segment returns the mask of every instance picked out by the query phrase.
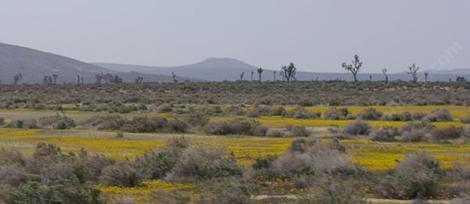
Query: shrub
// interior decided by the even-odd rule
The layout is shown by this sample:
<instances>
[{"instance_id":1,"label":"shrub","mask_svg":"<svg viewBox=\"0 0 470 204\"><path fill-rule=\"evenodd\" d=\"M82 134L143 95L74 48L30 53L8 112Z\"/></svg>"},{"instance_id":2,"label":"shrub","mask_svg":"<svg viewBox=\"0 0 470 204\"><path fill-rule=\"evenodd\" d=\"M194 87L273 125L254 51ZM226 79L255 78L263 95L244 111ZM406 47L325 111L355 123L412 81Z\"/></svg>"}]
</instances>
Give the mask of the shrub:
<instances>
[{"instance_id":1,"label":"shrub","mask_svg":"<svg viewBox=\"0 0 470 204\"><path fill-rule=\"evenodd\" d=\"M287 134L291 136L302 137L307 137L311 135L311 131L307 130L305 126L288 126L286 127L287 131Z\"/></svg>"},{"instance_id":2,"label":"shrub","mask_svg":"<svg viewBox=\"0 0 470 204\"><path fill-rule=\"evenodd\" d=\"M460 138L462 130L458 128L451 126L453 127L439 128L434 129L430 132L430 136L432 140L437 141L443 140L456 139Z\"/></svg>"},{"instance_id":3,"label":"shrub","mask_svg":"<svg viewBox=\"0 0 470 204\"><path fill-rule=\"evenodd\" d=\"M302 107L297 107L293 109L284 113L283 116L286 117L290 117L298 119L304 119L319 118L321 117L321 113L319 112L313 112L309 111Z\"/></svg>"},{"instance_id":4,"label":"shrub","mask_svg":"<svg viewBox=\"0 0 470 204\"><path fill-rule=\"evenodd\" d=\"M370 131L370 127L367 123L360 120L356 120L346 126L343 130L344 133L350 135L367 135L369 132Z\"/></svg>"},{"instance_id":5,"label":"shrub","mask_svg":"<svg viewBox=\"0 0 470 204\"><path fill-rule=\"evenodd\" d=\"M140 172L144 172L145 178L157 179L161 179L165 177L168 172L174 167L182 151L189 145L187 140L183 137L176 137L168 140L166 146L161 148L146 152L142 155L137 157L134 162L136 168L138 168Z\"/></svg>"},{"instance_id":6,"label":"shrub","mask_svg":"<svg viewBox=\"0 0 470 204\"><path fill-rule=\"evenodd\" d=\"M261 127L259 126L263 126L258 122L254 120L250 120L241 118L237 118L230 121L215 122L211 122L207 124L204 128L204 132L208 134L223 135L233 134L242 135L255 135L265 133L265 131L267 131L265 127ZM257 135L260 136L264 136L262 135Z\"/></svg>"},{"instance_id":7,"label":"shrub","mask_svg":"<svg viewBox=\"0 0 470 204\"><path fill-rule=\"evenodd\" d=\"M118 115L112 115L100 116L96 115L85 121L82 125L88 125L92 127L95 127L100 130L118 130L128 121L122 117Z\"/></svg>"},{"instance_id":8,"label":"shrub","mask_svg":"<svg viewBox=\"0 0 470 204\"><path fill-rule=\"evenodd\" d=\"M204 183L200 186L203 186L203 191L208 192L201 196L201 199L197 202L200 204L248 204L255 203L255 201L251 199L251 195L254 190L252 184L231 178L225 179L217 179L217 180Z\"/></svg>"},{"instance_id":9,"label":"shrub","mask_svg":"<svg viewBox=\"0 0 470 204\"><path fill-rule=\"evenodd\" d=\"M285 136L284 132L283 131L279 129L275 129L269 128L266 133L266 136L273 137L281 137Z\"/></svg>"},{"instance_id":10,"label":"shrub","mask_svg":"<svg viewBox=\"0 0 470 204\"><path fill-rule=\"evenodd\" d=\"M167 103L162 103L164 104L159 105L157 109L158 112L161 113L167 113L172 111L172 105Z\"/></svg>"},{"instance_id":11,"label":"shrub","mask_svg":"<svg viewBox=\"0 0 470 204\"><path fill-rule=\"evenodd\" d=\"M401 140L403 141L412 142L416 142L423 141L426 137L426 131L423 129L415 129L411 130L402 132Z\"/></svg>"},{"instance_id":12,"label":"shrub","mask_svg":"<svg viewBox=\"0 0 470 204\"><path fill-rule=\"evenodd\" d=\"M97 179L101 176L102 172L103 169L108 166L115 164L116 160L97 154L89 155L89 153L82 149L79 154L79 157L82 164L86 166L90 174L90 178L93 179Z\"/></svg>"},{"instance_id":13,"label":"shrub","mask_svg":"<svg viewBox=\"0 0 470 204\"><path fill-rule=\"evenodd\" d=\"M138 171L131 162L127 160L122 160L124 161L119 161L112 165L105 167L102 171L100 178L100 183L104 185L121 186L134 187L141 184L144 178L144 174Z\"/></svg>"},{"instance_id":14,"label":"shrub","mask_svg":"<svg viewBox=\"0 0 470 204\"><path fill-rule=\"evenodd\" d=\"M430 122L437 122L448 121L452 121L452 116L450 112L446 109L435 109L429 114L424 117L423 120Z\"/></svg>"},{"instance_id":15,"label":"shrub","mask_svg":"<svg viewBox=\"0 0 470 204\"><path fill-rule=\"evenodd\" d=\"M270 113L271 111L269 107L264 105L259 105L257 106L256 106L250 110L249 111L247 114L247 116L252 117L256 117L270 115Z\"/></svg>"},{"instance_id":16,"label":"shrub","mask_svg":"<svg viewBox=\"0 0 470 204\"><path fill-rule=\"evenodd\" d=\"M395 137L399 135L398 129L393 127L380 127L380 128L373 130L369 135L373 141L395 141L396 139Z\"/></svg>"},{"instance_id":17,"label":"shrub","mask_svg":"<svg viewBox=\"0 0 470 204\"><path fill-rule=\"evenodd\" d=\"M2 117L0 117L0 126L3 126L5 123L5 119Z\"/></svg>"},{"instance_id":18,"label":"shrub","mask_svg":"<svg viewBox=\"0 0 470 204\"><path fill-rule=\"evenodd\" d=\"M358 113L357 117L358 119L367 120L377 120L381 118L383 114L384 113L380 112L373 108L368 108Z\"/></svg>"},{"instance_id":19,"label":"shrub","mask_svg":"<svg viewBox=\"0 0 470 204\"><path fill-rule=\"evenodd\" d=\"M269 128L267 126L263 125L259 125L255 127L252 133L252 135L257 136L265 136L267 133Z\"/></svg>"},{"instance_id":20,"label":"shrub","mask_svg":"<svg viewBox=\"0 0 470 204\"><path fill-rule=\"evenodd\" d=\"M39 118L38 121L39 126L42 127L50 128L51 127L55 129L67 129L75 127L75 124L74 120L64 115L63 116L56 114L58 115L52 116L48 116Z\"/></svg>"},{"instance_id":21,"label":"shrub","mask_svg":"<svg viewBox=\"0 0 470 204\"><path fill-rule=\"evenodd\" d=\"M408 153L400 162L399 162L392 175L385 177L381 183L380 188L381 194L387 198L402 199L428 198L434 196L438 187L438 180L441 178L442 172L437 161L433 157L426 153L420 152Z\"/></svg>"},{"instance_id":22,"label":"shrub","mask_svg":"<svg viewBox=\"0 0 470 204\"><path fill-rule=\"evenodd\" d=\"M135 117L131 120L126 122L122 128L121 129L125 131L131 132L144 133L152 132L161 131L168 126L168 120L164 118L158 117L150 117L152 118L144 117Z\"/></svg>"},{"instance_id":23,"label":"shrub","mask_svg":"<svg viewBox=\"0 0 470 204\"><path fill-rule=\"evenodd\" d=\"M202 127L206 125L209 121L209 117L203 113L197 112L191 112L185 116L185 121L191 125L191 126L196 127Z\"/></svg>"},{"instance_id":24,"label":"shrub","mask_svg":"<svg viewBox=\"0 0 470 204\"><path fill-rule=\"evenodd\" d=\"M25 160L20 152L14 149L10 149L0 148L0 166L7 165L15 165L22 166L25 164Z\"/></svg>"},{"instance_id":25,"label":"shrub","mask_svg":"<svg viewBox=\"0 0 470 204\"><path fill-rule=\"evenodd\" d=\"M185 196L177 192L169 192L162 190L159 190L152 192L149 196L152 203L173 204L186 204L190 202L190 197Z\"/></svg>"},{"instance_id":26,"label":"shrub","mask_svg":"<svg viewBox=\"0 0 470 204\"><path fill-rule=\"evenodd\" d=\"M177 119L173 119L168 121L168 127L171 132L174 132L183 133L188 131L189 127L188 123L185 122L185 121Z\"/></svg>"},{"instance_id":27,"label":"shrub","mask_svg":"<svg viewBox=\"0 0 470 204\"><path fill-rule=\"evenodd\" d=\"M357 173L357 168L349 159L346 154L336 149L332 148L328 145L323 144L311 138L303 139L294 140L290 148L272 163L272 171L276 174L283 176L308 175L327 174L339 174L346 173L346 174L353 173L351 174Z\"/></svg>"},{"instance_id":28,"label":"shrub","mask_svg":"<svg viewBox=\"0 0 470 204\"><path fill-rule=\"evenodd\" d=\"M464 125L462 129L462 137L467 140L470 139L470 125Z\"/></svg>"},{"instance_id":29,"label":"shrub","mask_svg":"<svg viewBox=\"0 0 470 204\"><path fill-rule=\"evenodd\" d=\"M195 147L190 147L184 150L178 161L168 176L169 180L189 181L200 180L204 180L221 177L225 177L241 175L241 168L237 164L233 156L221 148L205 148L197 146Z\"/></svg>"},{"instance_id":30,"label":"shrub","mask_svg":"<svg viewBox=\"0 0 470 204\"><path fill-rule=\"evenodd\" d=\"M351 119L352 117L350 114L350 113L347 108L334 108L327 110L323 115L323 117L326 119L338 120Z\"/></svg>"},{"instance_id":31,"label":"shrub","mask_svg":"<svg viewBox=\"0 0 470 204\"><path fill-rule=\"evenodd\" d=\"M413 130L417 129L421 129L427 132L428 131L429 131L436 127L435 126L425 121L420 121L416 122L408 122L403 125L400 129L401 132L404 132Z\"/></svg>"}]
</instances>

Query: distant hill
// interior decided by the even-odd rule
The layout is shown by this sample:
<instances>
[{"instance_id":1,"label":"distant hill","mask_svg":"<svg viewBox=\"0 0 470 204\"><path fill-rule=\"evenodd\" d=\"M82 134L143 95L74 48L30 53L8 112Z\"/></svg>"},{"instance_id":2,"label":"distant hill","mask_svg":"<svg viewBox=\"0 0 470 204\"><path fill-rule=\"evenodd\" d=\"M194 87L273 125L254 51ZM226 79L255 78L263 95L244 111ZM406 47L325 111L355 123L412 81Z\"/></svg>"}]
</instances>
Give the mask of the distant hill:
<instances>
[{"instance_id":1,"label":"distant hill","mask_svg":"<svg viewBox=\"0 0 470 204\"><path fill-rule=\"evenodd\" d=\"M135 71L143 73L165 75L170 75L173 71L177 76L210 81L221 81L226 80L230 81L239 80L240 74L245 71L245 80L250 80L251 76L251 72L254 72L254 79L256 80L258 76L256 71L257 67L236 59L228 58L210 58L198 63L188 65L168 67L146 66L108 63L94 63L96 65L117 71ZM307 72L298 71L296 78L299 80L352 80L351 74L346 72L342 73L329 73ZM461 75L470 80L470 69L460 69L458 70L441 71L439 70L430 70L428 80L433 81L446 81L450 78L455 79L455 77ZM373 80L384 80L384 77L382 73L359 73L358 78L360 80L369 80L371 75ZM263 73L263 80L274 80L273 72L276 71L276 79L279 80L279 69L275 70L271 69L266 69ZM404 72L402 73L393 73L389 74L389 80L410 80L410 76ZM419 75L419 80L424 80L424 75L422 71ZM337 71L341 71L340 66Z\"/></svg>"},{"instance_id":2,"label":"distant hill","mask_svg":"<svg viewBox=\"0 0 470 204\"><path fill-rule=\"evenodd\" d=\"M4 44L0 43L0 82L9 84L13 82L13 76L20 73L22 74L23 78L19 83L42 83L43 77L47 75L57 74L59 76L57 80L58 83L69 82L76 82L78 74L84 78L85 83L95 83L95 74L102 73L109 73L119 75L125 82L131 82L139 76L143 76L145 82L153 82L172 81L172 78L169 76L146 74L135 72L121 72L82 62L74 59L19 46ZM186 80L182 78L179 80Z\"/></svg>"}]
</instances>

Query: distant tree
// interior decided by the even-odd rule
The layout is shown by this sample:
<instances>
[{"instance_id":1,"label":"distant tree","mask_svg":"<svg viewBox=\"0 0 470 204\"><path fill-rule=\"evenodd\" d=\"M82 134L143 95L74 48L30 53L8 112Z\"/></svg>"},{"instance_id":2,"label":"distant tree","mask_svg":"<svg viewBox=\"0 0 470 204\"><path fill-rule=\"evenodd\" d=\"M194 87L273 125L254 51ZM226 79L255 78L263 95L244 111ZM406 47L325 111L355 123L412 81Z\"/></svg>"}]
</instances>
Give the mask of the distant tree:
<instances>
[{"instance_id":1,"label":"distant tree","mask_svg":"<svg viewBox=\"0 0 470 204\"><path fill-rule=\"evenodd\" d=\"M102 73L98 73L100 74L95 74L96 81L94 82L97 84L102 84L104 80L104 74Z\"/></svg>"},{"instance_id":2,"label":"distant tree","mask_svg":"<svg viewBox=\"0 0 470 204\"><path fill-rule=\"evenodd\" d=\"M420 68L421 67L416 66L416 64L411 64L413 65L409 66L409 72L406 73L409 74L410 74L412 78L412 82L416 83L418 80L418 75L417 75Z\"/></svg>"},{"instance_id":3,"label":"distant tree","mask_svg":"<svg viewBox=\"0 0 470 204\"><path fill-rule=\"evenodd\" d=\"M466 82L466 79L462 76L457 76L456 78L456 82Z\"/></svg>"},{"instance_id":4,"label":"distant tree","mask_svg":"<svg viewBox=\"0 0 470 204\"><path fill-rule=\"evenodd\" d=\"M425 82L429 81L428 80L429 73L428 72L424 72Z\"/></svg>"},{"instance_id":5,"label":"distant tree","mask_svg":"<svg viewBox=\"0 0 470 204\"><path fill-rule=\"evenodd\" d=\"M276 71L273 71L273 81L276 81Z\"/></svg>"},{"instance_id":6,"label":"distant tree","mask_svg":"<svg viewBox=\"0 0 470 204\"><path fill-rule=\"evenodd\" d=\"M372 75L369 75L369 80L372 81Z\"/></svg>"},{"instance_id":7,"label":"distant tree","mask_svg":"<svg viewBox=\"0 0 470 204\"><path fill-rule=\"evenodd\" d=\"M58 75L57 74L53 74L52 76L53 82L53 84L57 84Z\"/></svg>"},{"instance_id":8,"label":"distant tree","mask_svg":"<svg viewBox=\"0 0 470 204\"><path fill-rule=\"evenodd\" d=\"M283 66L280 73L283 78L284 79L288 82L290 82L292 80L296 80L296 76L295 78L296 72L296 68L294 64L294 63L291 62L289 65L290 66Z\"/></svg>"},{"instance_id":9,"label":"distant tree","mask_svg":"<svg viewBox=\"0 0 470 204\"><path fill-rule=\"evenodd\" d=\"M139 76L134 80L135 82L135 84L142 84L143 83L143 79L145 79L141 76Z\"/></svg>"},{"instance_id":10,"label":"distant tree","mask_svg":"<svg viewBox=\"0 0 470 204\"><path fill-rule=\"evenodd\" d=\"M14 85L17 85L19 81L21 81L23 77L24 76L20 73L15 75L14 74L13 80L14 78Z\"/></svg>"},{"instance_id":11,"label":"distant tree","mask_svg":"<svg viewBox=\"0 0 470 204\"><path fill-rule=\"evenodd\" d=\"M53 84L53 77L51 76L46 76L48 75L44 76L43 80L43 84L45 85L49 85Z\"/></svg>"},{"instance_id":12,"label":"distant tree","mask_svg":"<svg viewBox=\"0 0 470 204\"><path fill-rule=\"evenodd\" d=\"M354 59L352 60L352 64L343 63L342 66L345 70L350 71L353 76L354 83L355 82L357 82L357 75L361 68L363 64L363 62L361 62L358 55L356 55L358 54L354 55Z\"/></svg>"},{"instance_id":13,"label":"distant tree","mask_svg":"<svg viewBox=\"0 0 470 204\"><path fill-rule=\"evenodd\" d=\"M243 81L244 76L245 72L242 72L240 75L240 81Z\"/></svg>"},{"instance_id":14,"label":"distant tree","mask_svg":"<svg viewBox=\"0 0 470 204\"><path fill-rule=\"evenodd\" d=\"M264 70L260 67L260 68L257 69L257 70L259 77L259 82L262 83L262 74Z\"/></svg>"},{"instance_id":15,"label":"distant tree","mask_svg":"<svg viewBox=\"0 0 470 204\"><path fill-rule=\"evenodd\" d=\"M82 84L79 82L81 82L81 78L80 75L77 75L77 82L76 80L77 85L78 85Z\"/></svg>"},{"instance_id":16,"label":"distant tree","mask_svg":"<svg viewBox=\"0 0 470 204\"><path fill-rule=\"evenodd\" d=\"M172 75L173 81L174 83L178 83L177 77L175 73L173 72L172 71Z\"/></svg>"},{"instance_id":17,"label":"distant tree","mask_svg":"<svg viewBox=\"0 0 470 204\"><path fill-rule=\"evenodd\" d=\"M385 68L381 70L383 71L382 72L385 78L385 83L388 83L389 79L388 72L387 74L388 70Z\"/></svg>"},{"instance_id":18,"label":"distant tree","mask_svg":"<svg viewBox=\"0 0 470 204\"><path fill-rule=\"evenodd\" d=\"M254 73L255 72L251 71L251 81L253 81Z\"/></svg>"}]
</instances>

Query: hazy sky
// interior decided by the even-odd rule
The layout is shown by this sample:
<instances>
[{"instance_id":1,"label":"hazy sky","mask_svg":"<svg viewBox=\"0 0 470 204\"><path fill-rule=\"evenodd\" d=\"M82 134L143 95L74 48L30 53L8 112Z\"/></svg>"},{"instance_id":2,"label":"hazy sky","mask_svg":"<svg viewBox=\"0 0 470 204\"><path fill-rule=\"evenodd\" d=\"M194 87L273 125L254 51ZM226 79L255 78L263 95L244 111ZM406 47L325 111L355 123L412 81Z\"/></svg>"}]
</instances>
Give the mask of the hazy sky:
<instances>
[{"instance_id":1,"label":"hazy sky","mask_svg":"<svg viewBox=\"0 0 470 204\"><path fill-rule=\"evenodd\" d=\"M293 60L301 70L329 72L342 72L340 64L344 61L350 61L356 52L364 61L364 71L377 72L385 67L394 72L404 71L409 63L416 63L425 68L449 69L454 68L470 68L470 0L326 0L322 1L308 0L152 0L0 0L0 42L25 46L71 57L88 62L110 62L149 65L176 65L189 64L211 57L228 57L240 59L256 66L275 69Z\"/></svg>"}]
</instances>

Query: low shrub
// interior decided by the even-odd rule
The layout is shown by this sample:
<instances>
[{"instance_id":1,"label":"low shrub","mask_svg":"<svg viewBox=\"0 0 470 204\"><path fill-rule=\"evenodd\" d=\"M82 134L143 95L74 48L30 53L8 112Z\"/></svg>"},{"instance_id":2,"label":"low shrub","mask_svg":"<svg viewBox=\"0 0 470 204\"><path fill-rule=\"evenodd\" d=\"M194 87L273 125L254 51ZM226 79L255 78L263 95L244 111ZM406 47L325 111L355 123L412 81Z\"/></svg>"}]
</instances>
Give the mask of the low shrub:
<instances>
[{"instance_id":1,"label":"low shrub","mask_svg":"<svg viewBox=\"0 0 470 204\"><path fill-rule=\"evenodd\" d=\"M200 112L189 112L189 114L185 115L185 121L189 124L194 127L202 127L206 125L209 121L209 117L205 114Z\"/></svg>"},{"instance_id":2,"label":"low shrub","mask_svg":"<svg viewBox=\"0 0 470 204\"><path fill-rule=\"evenodd\" d=\"M231 134L236 135L249 135L264 136L263 133L266 134L267 130L266 127L261 125L258 121L240 118L239 118L228 121L217 121L208 123L204 128L204 132L208 134L221 135L227 135Z\"/></svg>"},{"instance_id":3,"label":"low shrub","mask_svg":"<svg viewBox=\"0 0 470 204\"><path fill-rule=\"evenodd\" d=\"M165 177L171 170L175 165L179 157L184 149L189 146L188 141L183 137L177 137L168 140L166 147L158 148L154 150L145 152L144 154L137 157L134 162L134 166L140 171L138 172L143 172L146 178L157 179L161 179Z\"/></svg>"},{"instance_id":4,"label":"low shrub","mask_svg":"<svg viewBox=\"0 0 470 204\"><path fill-rule=\"evenodd\" d=\"M319 118L321 117L321 113L319 112L313 112L309 111L302 107L297 107L293 109L284 113L282 116L285 117L289 117L299 119L308 119Z\"/></svg>"},{"instance_id":5,"label":"low shrub","mask_svg":"<svg viewBox=\"0 0 470 204\"><path fill-rule=\"evenodd\" d=\"M307 137L311 135L311 131L307 130L308 129L304 126L297 125L295 126L287 126L286 128L287 132L286 134L290 136L301 137Z\"/></svg>"},{"instance_id":6,"label":"low shrub","mask_svg":"<svg viewBox=\"0 0 470 204\"><path fill-rule=\"evenodd\" d=\"M399 138L403 141L410 142L418 142L422 141L426 139L426 131L423 129L414 129L410 130L404 131L401 133L401 138Z\"/></svg>"},{"instance_id":7,"label":"low shrub","mask_svg":"<svg viewBox=\"0 0 470 204\"><path fill-rule=\"evenodd\" d=\"M434 109L430 114L426 115L423 119L424 121L433 122L451 121L453 120L452 117L451 113L446 109Z\"/></svg>"},{"instance_id":8,"label":"low shrub","mask_svg":"<svg viewBox=\"0 0 470 204\"><path fill-rule=\"evenodd\" d=\"M145 177L143 172L139 172L130 161L126 160L122 160L115 163L115 164L107 166L103 169L101 175L99 179L102 185L121 186L134 187L140 185L143 181Z\"/></svg>"},{"instance_id":9,"label":"low shrub","mask_svg":"<svg viewBox=\"0 0 470 204\"><path fill-rule=\"evenodd\" d=\"M363 120L378 120L382 117L383 113L376 110L377 109L371 108L369 108L364 110L360 112L359 112L356 118Z\"/></svg>"},{"instance_id":10,"label":"low shrub","mask_svg":"<svg viewBox=\"0 0 470 204\"><path fill-rule=\"evenodd\" d=\"M395 141L397 136L399 135L399 132L397 128L391 127L385 126L387 127L381 127L372 131L371 131L369 135L372 141L385 141L383 142Z\"/></svg>"},{"instance_id":11,"label":"low shrub","mask_svg":"<svg viewBox=\"0 0 470 204\"><path fill-rule=\"evenodd\" d=\"M400 161L392 174L385 177L382 181L378 188L381 194L386 198L401 199L429 198L435 196L438 188L438 181L442 176L442 172L437 161L433 157L426 153L420 152L416 152L412 153L409 153Z\"/></svg>"},{"instance_id":12,"label":"low shrub","mask_svg":"<svg viewBox=\"0 0 470 204\"><path fill-rule=\"evenodd\" d=\"M312 138L308 138L304 139L298 139L293 141L291 146L285 153L275 160L273 161L271 169L276 175L285 176L314 175L323 174L331 175L340 174L353 174L358 173L358 169L352 162L345 153L338 150L328 145L320 143L320 142Z\"/></svg>"},{"instance_id":13,"label":"low shrub","mask_svg":"<svg viewBox=\"0 0 470 204\"><path fill-rule=\"evenodd\" d=\"M370 127L367 123L360 120L356 120L346 126L343 130L343 133L350 135L367 135L370 131Z\"/></svg>"},{"instance_id":14,"label":"low shrub","mask_svg":"<svg viewBox=\"0 0 470 204\"><path fill-rule=\"evenodd\" d=\"M56 114L58 115L42 117L38 119L38 125L41 127L45 128L64 129L69 129L75 127L76 125L73 119L70 118L64 115L62 115Z\"/></svg>"},{"instance_id":15,"label":"low shrub","mask_svg":"<svg viewBox=\"0 0 470 204\"><path fill-rule=\"evenodd\" d=\"M324 119L339 120L351 119L353 118L350 113L348 109L346 108L333 108L324 112L323 117Z\"/></svg>"},{"instance_id":16,"label":"low shrub","mask_svg":"<svg viewBox=\"0 0 470 204\"><path fill-rule=\"evenodd\" d=\"M176 164L167 177L171 180L178 181L186 181L205 180L215 178L223 177L238 176L242 173L241 169L237 164L232 154L226 151L222 148L205 148L198 146L193 147L187 147L179 158Z\"/></svg>"},{"instance_id":17,"label":"low shrub","mask_svg":"<svg viewBox=\"0 0 470 204\"><path fill-rule=\"evenodd\" d=\"M457 139L461 137L462 129L451 126L453 127L437 128L433 129L430 133L430 136L431 140L436 141L444 140Z\"/></svg>"},{"instance_id":18,"label":"low shrub","mask_svg":"<svg viewBox=\"0 0 470 204\"><path fill-rule=\"evenodd\" d=\"M283 132L281 129L271 129L271 128L267 130L266 135L266 136L273 137L281 137L285 136L284 130Z\"/></svg>"}]
</instances>

